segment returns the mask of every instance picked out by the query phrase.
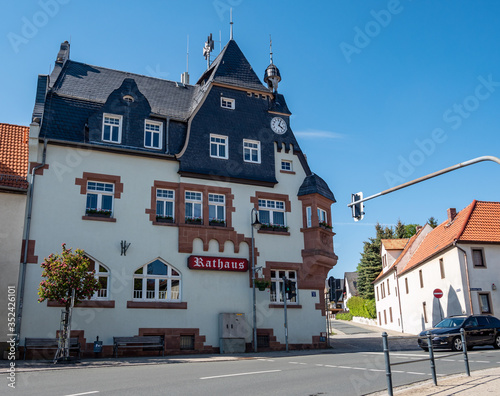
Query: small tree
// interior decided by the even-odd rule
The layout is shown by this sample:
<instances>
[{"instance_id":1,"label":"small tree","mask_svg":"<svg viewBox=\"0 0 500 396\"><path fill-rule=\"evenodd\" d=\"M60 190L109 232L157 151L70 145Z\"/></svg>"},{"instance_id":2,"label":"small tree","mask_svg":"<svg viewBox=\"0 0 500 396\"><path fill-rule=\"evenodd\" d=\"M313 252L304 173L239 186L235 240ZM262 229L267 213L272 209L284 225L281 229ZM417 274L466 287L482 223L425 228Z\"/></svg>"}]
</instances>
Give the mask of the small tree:
<instances>
[{"instance_id":1,"label":"small tree","mask_svg":"<svg viewBox=\"0 0 500 396\"><path fill-rule=\"evenodd\" d=\"M45 258L41 265L43 269L42 277L44 277L39 286L38 293L39 297L38 302L42 302L46 300L53 300L65 305L65 311L63 323L63 331L60 337L60 348L64 345L64 358L69 356L70 309L74 305L83 300L90 299L95 292L101 287L95 276L95 270L89 270L90 266L90 261L84 254L83 250L77 249L73 252L71 248L67 249L64 243L62 245L62 254L52 254Z\"/></svg>"}]
</instances>

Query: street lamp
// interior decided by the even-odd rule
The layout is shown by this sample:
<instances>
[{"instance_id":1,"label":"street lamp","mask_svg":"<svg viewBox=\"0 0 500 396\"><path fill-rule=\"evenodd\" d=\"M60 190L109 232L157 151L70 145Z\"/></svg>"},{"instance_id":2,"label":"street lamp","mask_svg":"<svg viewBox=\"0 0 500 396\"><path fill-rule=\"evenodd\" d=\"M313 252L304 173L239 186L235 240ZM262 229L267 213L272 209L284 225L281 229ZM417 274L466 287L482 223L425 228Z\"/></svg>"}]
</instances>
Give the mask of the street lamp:
<instances>
[{"instance_id":1,"label":"street lamp","mask_svg":"<svg viewBox=\"0 0 500 396\"><path fill-rule=\"evenodd\" d=\"M255 248L254 233L254 229L259 230L262 224L259 222L257 214L259 212L254 208L252 208L251 213L251 238L252 242L251 246L252 268L252 281L253 303L253 340L254 352L257 352L257 335L256 312L256 299L255 276L255 271L256 273L255 264ZM253 215L255 212L255 221L253 221Z\"/></svg>"}]
</instances>

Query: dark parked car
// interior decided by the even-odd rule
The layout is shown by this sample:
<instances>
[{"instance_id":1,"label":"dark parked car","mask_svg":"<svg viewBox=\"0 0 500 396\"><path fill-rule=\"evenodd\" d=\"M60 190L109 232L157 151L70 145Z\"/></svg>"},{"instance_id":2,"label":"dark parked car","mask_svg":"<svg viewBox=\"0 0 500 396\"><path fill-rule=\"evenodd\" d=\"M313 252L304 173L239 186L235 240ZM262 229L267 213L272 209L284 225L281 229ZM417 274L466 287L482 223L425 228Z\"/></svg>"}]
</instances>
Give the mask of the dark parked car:
<instances>
[{"instance_id":1,"label":"dark parked car","mask_svg":"<svg viewBox=\"0 0 500 396\"><path fill-rule=\"evenodd\" d=\"M445 318L431 329L423 331L418 335L425 337L428 330L433 336L432 341L434 349L441 348L450 349L454 351L461 351L463 348L460 333L461 328L465 329L467 350L475 346L491 345L495 348L500 349L500 320L495 317L487 315L473 315L469 316L463 315L458 315ZM427 352L428 346L427 338L418 338L418 346Z\"/></svg>"}]
</instances>

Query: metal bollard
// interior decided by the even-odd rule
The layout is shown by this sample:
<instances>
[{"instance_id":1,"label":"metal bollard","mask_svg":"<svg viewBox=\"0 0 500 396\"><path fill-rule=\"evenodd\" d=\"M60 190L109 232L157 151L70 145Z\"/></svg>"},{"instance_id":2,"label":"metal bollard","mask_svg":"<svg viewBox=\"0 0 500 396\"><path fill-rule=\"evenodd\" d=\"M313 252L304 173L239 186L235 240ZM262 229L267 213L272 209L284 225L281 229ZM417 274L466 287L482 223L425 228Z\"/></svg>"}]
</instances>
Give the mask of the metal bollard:
<instances>
[{"instance_id":1,"label":"metal bollard","mask_svg":"<svg viewBox=\"0 0 500 396\"><path fill-rule=\"evenodd\" d=\"M430 331L427 331L426 335L427 335L428 348L430 361L430 365L433 381L435 386L437 386L437 379L436 375L435 362L433 350L433 345Z\"/></svg>"},{"instance_id":2,"label":"metal bollard","mask_svg":"<svg viewBox=\"0 0 500 396\"><path fill-rule=\"evenodd\" d=\"M385 332L382 333L383 341L383 348L385 359L386 369L386 373L388 390L388 394L389 396L393 396L392 376L391 371L388 342L388 334Z\"/></svg>"},{"instance_id":3,"label":"metal bollard","mask_svg":"<svg viewBox=\"0 0 500 396\"><path fill-rule=\"evenodd\" d=\"M466 341L466 337L465 332L463 328L460 329L462 343L464 360L465 364L466 372L467 376L470 376L470 371L468 358Z\"/></svg>"}]
</instances>

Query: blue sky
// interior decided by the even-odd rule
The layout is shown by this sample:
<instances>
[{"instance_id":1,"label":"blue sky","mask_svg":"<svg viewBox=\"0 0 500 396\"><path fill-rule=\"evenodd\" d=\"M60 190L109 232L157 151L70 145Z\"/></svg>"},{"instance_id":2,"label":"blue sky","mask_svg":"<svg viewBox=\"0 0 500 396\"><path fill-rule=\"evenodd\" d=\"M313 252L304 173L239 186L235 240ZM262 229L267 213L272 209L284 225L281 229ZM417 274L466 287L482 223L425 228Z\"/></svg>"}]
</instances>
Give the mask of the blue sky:
<instances>
[{"instance_id":1,"label":"blue sky","mask_svg":"<svg viewBox=\"0 0 500 396\"><path fill-rule=\"evenodd\" d=\"M449 206L461 210L474 199L498 201L500 166L491 162L478 164L367 202L364 221L354 223L347 207L351 193L362 191L367 196L421 176L482 155L500 156L500 39L500 3L494 0L460 1L391 0L387 1L272 1L250 0L164 1L27 0L3 2L0 17L0 122L29 125L38 74L47 74L53 64L61 42L71 40L71 59L95 65L179 81L186 67L186 47L189 34L189 72L194 82L207 67L201 50L209 32L217 42L221 31L223 47L229 39L229 8L233 7L234 37L260 78L269 63L269 34L273 39L274 60L283 77L279 88L292 112L291 125L313 171L325 179L336 196L337 202L333 207L334 243L339 262L330 274L342 278L344 271L355 271L365 240L373 235L376 222L393 226L399 218L404 222L424 224L431 215L444 222ZM214 55L218 53L219 45L216 41Z\"/></svg>"}]
</instances>

